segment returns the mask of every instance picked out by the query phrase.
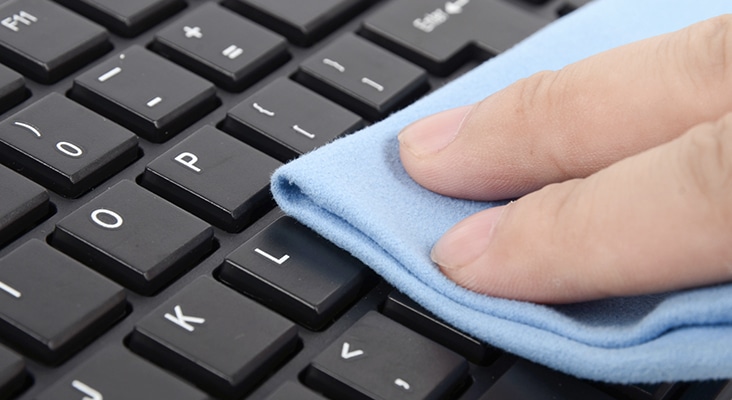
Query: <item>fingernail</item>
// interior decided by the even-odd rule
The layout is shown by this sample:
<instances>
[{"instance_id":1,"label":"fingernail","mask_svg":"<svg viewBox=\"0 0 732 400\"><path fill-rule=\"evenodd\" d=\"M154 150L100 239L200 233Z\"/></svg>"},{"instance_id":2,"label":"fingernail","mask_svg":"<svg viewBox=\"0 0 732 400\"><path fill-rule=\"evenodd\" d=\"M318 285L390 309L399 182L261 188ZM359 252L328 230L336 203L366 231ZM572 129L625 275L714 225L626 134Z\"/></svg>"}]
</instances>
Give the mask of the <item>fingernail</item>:
<instances>
[{"instance_id":1,"label":"fingernail","mask_svg":"<svg viewBox=\"0 0 732 400\"><path fill-rule=\"evenodd\" d=\"M474 105L468 105L444 111L419 120L411 124L402 130L398 137L401 146L402 146L417 156L424 156L434 154L448 146L456 137L464 121L474 107Z\"/></svg>"},{"instance_id":2,"label":"fingernail","mask_svg":"<svg viewBox=\"0 0 732 400\"><path fill-rule=\"evenodd\" d=\"M488 209L475 214L458 223L444 234L433 247L431 253L432 260L444 270L456 270L471 264L482 254L485 253L491 240L496 226L506 207L501 206Z\"/></svg>"}]
</instances>

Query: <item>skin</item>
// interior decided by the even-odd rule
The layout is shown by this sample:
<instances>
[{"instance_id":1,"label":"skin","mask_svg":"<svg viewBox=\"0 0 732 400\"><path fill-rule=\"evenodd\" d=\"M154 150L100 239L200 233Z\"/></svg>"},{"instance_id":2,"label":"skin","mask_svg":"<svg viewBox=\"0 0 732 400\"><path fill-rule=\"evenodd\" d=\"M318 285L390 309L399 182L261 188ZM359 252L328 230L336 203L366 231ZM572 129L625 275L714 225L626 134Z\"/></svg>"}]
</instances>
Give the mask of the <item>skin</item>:
<instances>
[{"instance_id":1,"label":"skin","mask_svg":"<svg viewBox=\"0 0 732 400\"><path fill-rule=\"evenodd\" d=\"M449 196L480 200L520 198L508 205L480 212L455 225L434 245L432 259L450 279L474 291L500 297L546 303L562 303L666 291L731 281L732 273L732 15L723 15L674 32L604 52L556 71L542 72L517 82L478 103L432 115L405 128L399 136L401 161L413 179L428 189Z\"/></svg>"}]
</instances>

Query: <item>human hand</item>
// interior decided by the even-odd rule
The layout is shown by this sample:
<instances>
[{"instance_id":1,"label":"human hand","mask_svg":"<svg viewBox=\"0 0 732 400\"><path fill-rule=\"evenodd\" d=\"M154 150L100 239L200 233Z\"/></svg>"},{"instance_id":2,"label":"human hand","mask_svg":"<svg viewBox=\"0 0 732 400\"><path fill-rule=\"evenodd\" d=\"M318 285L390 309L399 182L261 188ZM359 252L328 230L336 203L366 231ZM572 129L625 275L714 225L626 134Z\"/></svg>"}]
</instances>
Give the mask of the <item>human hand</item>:
<instances>
[{"instance_id":1,"label":"human hand","mask_svg":"<svg viewBox=\"0 0 732 400\"><path fill-rule=\"evenodd\" d=\"M446 111L413 123L400 134L400 154L405 169L421 185L443 195L487 201L524 196L507 205L482 211L458 223L435 244L431 256L449 278L471 290L495 296L547 303L558 303L665 291L732 280L732 112L732 14L704 21L682 30L607 51L556 71L543 72L520 81L474 105Z\"/></svg>"}]
</instances>

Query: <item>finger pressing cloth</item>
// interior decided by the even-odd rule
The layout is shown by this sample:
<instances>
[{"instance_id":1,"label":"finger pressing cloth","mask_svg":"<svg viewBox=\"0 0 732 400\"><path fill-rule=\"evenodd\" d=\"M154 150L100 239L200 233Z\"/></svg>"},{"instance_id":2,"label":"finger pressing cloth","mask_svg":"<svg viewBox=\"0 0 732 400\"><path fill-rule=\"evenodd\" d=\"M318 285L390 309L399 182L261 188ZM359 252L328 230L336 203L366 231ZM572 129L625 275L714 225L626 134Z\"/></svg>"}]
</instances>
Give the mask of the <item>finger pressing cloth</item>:
<instances>
[{"instance_id":1,"label":"finger pressing cloth","mask_svg":"<svg viewBox=\"0 0 732 400\"><path fill-rule=\"evenodd\" d=\"M430 249L443 233L463 218L499 203L466 201L442 196L422 188L407 175L400 163L397 135L401 129L415 120L446 109L476 102L517 80L546 69L557 69L596 53L637 40L683 28L688 25L732 10L729 0L682 1L650 0L597 0L551 24L519 44L417 102L382 121L292 161L274 172L271 189L281 209L364 262L391 284L448 323L482 341L546 366L583 378L620 383L732 378L732 283L676 292L552 306L495 298L468 291L445 278L429 258Z\"/></svg>"}]
</instances>

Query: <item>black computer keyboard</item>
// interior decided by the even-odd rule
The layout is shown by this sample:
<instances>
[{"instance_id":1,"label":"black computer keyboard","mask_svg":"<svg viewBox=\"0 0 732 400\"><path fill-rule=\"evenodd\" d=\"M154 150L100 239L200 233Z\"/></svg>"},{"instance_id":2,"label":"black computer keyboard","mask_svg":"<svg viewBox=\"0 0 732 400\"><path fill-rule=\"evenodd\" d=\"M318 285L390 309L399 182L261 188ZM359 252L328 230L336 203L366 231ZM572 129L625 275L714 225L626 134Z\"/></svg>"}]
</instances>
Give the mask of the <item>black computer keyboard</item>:
<instances>
[{"instance_id":1,"label":"black computer keyboard","mask_svg":"<svg viewBox=\"0 0 732 400\"><path fill-rule=\"evenodd\" d=\"M585 381L550 370L481 343L440 321L374 275L369 268L276 209L269 193L268 176L282 163L385 117L585 3L588 0L228 0L10 0L0 6L0 236L0 398L43 399L419 399L730 399L732 381L615 385Z\"/></svg>"}]
</instances>

